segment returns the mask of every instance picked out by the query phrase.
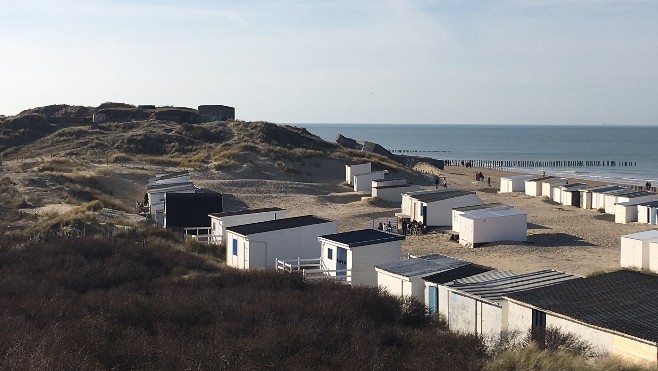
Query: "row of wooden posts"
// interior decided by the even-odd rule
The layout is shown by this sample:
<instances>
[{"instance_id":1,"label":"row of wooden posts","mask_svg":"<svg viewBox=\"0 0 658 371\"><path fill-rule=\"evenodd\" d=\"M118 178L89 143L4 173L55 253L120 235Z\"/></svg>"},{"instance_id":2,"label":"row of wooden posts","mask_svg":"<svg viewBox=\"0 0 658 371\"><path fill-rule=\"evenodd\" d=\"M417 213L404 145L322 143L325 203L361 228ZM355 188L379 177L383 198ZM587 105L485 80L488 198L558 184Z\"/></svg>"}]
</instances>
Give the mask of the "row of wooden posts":
<instances>
[{"instance_id":1,"label":"row of wooden posts","mask_svg":"<svg viewBox=\"0 0 658 371\"><path fill-rule=\"evenodd\" d=\"M606 160L600 161L570 160L546 161L522 161L516 160L512 161L504 160L445 160L445 165L452 166L465 166L468 164L473 167L497 168L504 167L518 167L535 168L558 167L632 167L637 165L637 163L633 161L610 161Z\"/></svg>"}]
</instances>

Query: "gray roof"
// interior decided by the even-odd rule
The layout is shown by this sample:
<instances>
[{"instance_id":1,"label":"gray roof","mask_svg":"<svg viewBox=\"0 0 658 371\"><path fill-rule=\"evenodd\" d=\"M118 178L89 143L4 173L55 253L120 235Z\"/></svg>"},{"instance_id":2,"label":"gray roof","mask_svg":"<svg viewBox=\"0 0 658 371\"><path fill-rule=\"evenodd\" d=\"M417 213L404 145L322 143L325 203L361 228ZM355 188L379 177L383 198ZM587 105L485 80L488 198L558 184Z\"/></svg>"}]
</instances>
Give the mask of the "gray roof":
<instances>
[{"instance_id":1,"label":"gray roof","mask_svg":"<svg viewBox=\"0 0 658 371\"><path fill-rule=\"evenodd\" d=\"M658 276L636 271L623 270L614 272L573 280L538 289L529 290L508 295L510 299L529 304L541 309L566 316L591 325L607 329L653 342L658 342L658 280Z\"/></svg>"},{"instance_id":2,"label":"gray roof","mask_svg":"<svg viewBox=\"0 0 658 371\"><path fill-rule=\"evenodd\" d=\"M229 211L218 213L213 213L208 216L217 218L233 216L240 215L244 215L260 213L279 211L282 211L286 209L275 207L270 208L248 209L233 211Z\"/></svg>"},{"instance_id":3,"label":"gray roof","mask_svg":"<svg viewBox=\"0 0 658 371\"><path fill-rule=\"evenodd\" d=\"M492 208L505 207L511 208L513 207L504 204L498 203L489 203L491 204L486 204L469 206L456 208L453 208L454 211L464 211L483 210Z\"/></svg>"},{"instance_id":4,"label":"gray roof","mask_svg":"<svg viewBox=\"0 0 658 371\"><path fill-rule=\"evenodd\" d=\"M541 182L549 179L556 178L552 176L545 176L543 177L539 177L531 179L525 180L528 182Z\"/></svg>"},{"instance_id":5,"label":"gray roof","mask_svg":"<svg viewBox=\"0 0 658 371\"><path fill-rule=\"evenodd\" d=\"M637 205L639 206L656 207L658 207L658 200L654 200L656 201L649 201L643 202Z\"/></svg>"},{"instance_id":6,"label":"gray roof","mask_svg":"<svg viewBox=\"0 0 658 371\"><path fill-rule=\"evenodd\" d=\"M654 195L655 194L645 191L630 191L629 193L619 194L618 196L624 197L627 198L636 198Z\"/></svg>"},{"instance_id":7,"label":"gray roof","mask_svg":"<svg viewBox=\"0 0 658 371\"><path fill-rule=\"evenodd\" d=\"M185 189L189 188L190 189L195 188L194 183L192 182L185 182L181 183L176 183L154 184L148 184L147 187L147 191L157 191L164 190L170 188L181 188Z\"/></svg>"},{"instance_id":8,"label":"gray roof","mask_svg":"<svg viewBox=\"0 0 658 371\"><path fill-rule=\"evenodd\" d=\"M476 275L487 272L493 270L493 268L483 266L475 264L469 264L463 266L452 269L446 271L440 272L423 277L424 281L438 284L442 284L464 278Z\"/></svg>"},{"instance_id":9,"label":"gray roof","mask_svg":"<svg viewBox=\"0 0 658 371\"><path fill-rule=\"evenodd\" d=\"M244 236L278 230L288 229L332 222L330 220L324 219L310 215L268 221L228 227L226 231L231 231L240 235Z\"/></svg>"},{"instance_id":10,"label":"gray roof","mask_svg":"<svg viewBox=\"0 0 658 371\"><path fill-rule=\"evenodd\" d=\"M418 193L414 192L410 193L410 197L422 202L431 202L438 201L470 195L475 195L474 192L459 190L444 190L438 191L434 190L432 191L422 191Z\"/></svg>"},{"instance_id":11,"label":"gray roof","mask_svg":"<svg viewBox=\"0 0 658 371\"><path fill-rule=\"evenodd\" d=\"M406 236L386 232L375 229L364 229L354 231L338 233L334 234L319 236L319 238L335 242L349 246L351 248L360 246L373 245L393 241L403 241Z\"/></svg>"},{"instance_id":12,"label":"gray roof","mask_svg":"<svg viewBox=\"0 0 658 371\"><path fill-rule=\"evenodd\" d=\"M503 296L513 293L551 285L576 278L576 276L553 270L541 270L543 271L521 274L517 274L501 278L470 283L466 282L470 278L455 281L444 285L454 291L458 291L472 297L494 303L502 300ZM480 275L471 277L470 279L483 279L479 276L490 275L491 271Z\"/></svg>"},{"instance_id":13,"label":"gray roof","mask_svg":"<svg viewBox=\"0 0 658 371\"><path fill-rule=\"evenodd\" d=\"M559 187L561 189L565 191L573 192L581 190L587 188L587 184L581 183L575 183L571 184L566 184Z\"/></svg>"},{"instance_id":14,"label":"gray roof","mask_svg":"<svg viewBox=\"0 0 658 371\"><path fill-rule=\"evenodd\" d=\"M384 264L376 265L375 267L387 272L401 276L407 277L427 275L444 271L471 264L471 263L443 255L436 254L421 257L408 259Z\"/></svg>"},{"instance_id":15,"label":"gray roof","mask_svg":"<svg viewBox=\"0 0 658 371\"><path fill-rule=\"evenodd\" d=\"M602 187L595 189L589 189L594 193L607 193L619 191L625 191L630 189L624 187L618 186L605 186L607 187Z\"/></svg>"}]
</instances>

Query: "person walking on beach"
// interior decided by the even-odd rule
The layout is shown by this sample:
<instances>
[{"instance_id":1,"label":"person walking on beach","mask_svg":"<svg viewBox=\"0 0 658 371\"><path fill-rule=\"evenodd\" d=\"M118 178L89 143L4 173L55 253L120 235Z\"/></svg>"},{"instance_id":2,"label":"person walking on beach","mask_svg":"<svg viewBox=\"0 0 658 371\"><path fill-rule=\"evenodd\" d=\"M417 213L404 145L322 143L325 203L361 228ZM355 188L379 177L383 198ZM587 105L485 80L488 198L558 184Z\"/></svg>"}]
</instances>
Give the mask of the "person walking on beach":
<instances>
[{"instance_id":1,"label":"person walking on beach","mask_svg":"<svg viewBox=\"0 0 658 371\"><path fill-rule=\"evenodd\" d=\"M487 178L488 184L488 186L491 187L491 178L489 177Z\"/></svg>"},{"instance_id":2,"label":"person walking on beach","mask_svg":"<svg viewBox=\"0 0 658 371\"><path fill-rule=\"evenodd\" d=\"M435 189L438 189L438 187L440 183L440 181L438 177L435 177Z\"/></svg>"}]
</instances>

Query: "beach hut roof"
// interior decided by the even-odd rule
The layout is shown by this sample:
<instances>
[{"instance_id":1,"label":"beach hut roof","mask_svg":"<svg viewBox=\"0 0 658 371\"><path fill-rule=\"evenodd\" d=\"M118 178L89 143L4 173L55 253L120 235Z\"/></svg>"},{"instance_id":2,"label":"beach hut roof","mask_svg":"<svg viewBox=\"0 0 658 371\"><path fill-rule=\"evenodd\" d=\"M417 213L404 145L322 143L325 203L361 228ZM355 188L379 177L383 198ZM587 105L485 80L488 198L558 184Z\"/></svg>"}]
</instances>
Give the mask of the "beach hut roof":
<instances>
[{"instance_id":1,"label":"beach hut roof","mask_svg":"<svg viewBox=\"0 0 658 371\"><path fill-rule=\"evenodd\" d=\"M396 184L398 185L393 185L377 186L374 188L378 189L382 189L397 188L401 188L406 187L413 186L413 184Z\"/></svg>"},{"instance_id":2,"label":"beach hut roof","mask_svg":"<svg viewBox=\"0 0 658 371\"><path fill-rule=\"evenodd\" d=\"M281 208L275 207L270 208L248 209L234 211L230 211L218 213L209 214L209 216L217 218L233 216L240 215L245 215L259 213L286 210Z\"/></svg>"},{"instance_id":3,"label":"beach hut roof","mask_svg":"<svg viewBox=\"0 0 658 371\"><path fill-rule=\"evenodd\" d=\"M470 219L480 219L500 217L520 215L527 215L528 213L524 211L515 209L507 209L505 210L489 210L479 211L462 215L463 218Z\"/></svg>"},{"instance_id":4,"label":"beach hut roof","mask_svg":"<svg viewBox=\"0 0 658 371\"><path fill-rule=\"evenodd\" d=\"M619 196L622 196L626 198L636 198L650 196L655 194L645 191L632 191L632 190L627 193L619 194Z\"/></svg>"},{"instance_id":5,"label":"beach hut roof","mask_svg":"<svg viewBox=\"0 0 658 371\"><path fill-rule=\"evenodd\" d=\"M244 236L278 230L288 229L306 226L331 222L330 220L321 218L311 215L304 216L301 216L261 222L228 227L227 230L238 234Z\"/></svg>"},{"instance_id":6,"label":"beach hut roof","mask_svg":"<svg viewBox=\"0 0 658 371\"><path fill-rule=\"evenodd\" d=\"M541 182L549 179L556 178L552 176L545 176L543 177L538 177L526 180L526 181L531 182Z\"/></svg>"},{"instance_id":7,"label":"beach hut roof","mask_svg":"<svg viewBox=\"0 0 658 371\"><path fill-rule=\"evenodd\" d=\"M435 254L421 257L414 258L383 264L375 265L375 268L404 277L410 277L414 276L427 275L456 268L467 265L472 264L472 263L439 254Z\"/></svg>"},{"instance_id":8,"label":"beach hut roof","mask_svg":"<svg viewBox=\"0 0 658 371\"><path fill-rule=\"evenodd\" d=\"M338 243L350 247L350 248L362 246L378 244L393 241L401 241L405 239L405 236L391 233L375 229L363 229L354 231L338 233L334 234L319 236L319 239Z\"/></svg>"},{"instance_id":9,"label":"beach hut roof","mask_svg":"<svg viewBox=\"0 0 658 371\"><path fill-rule=\"evenodd\" d=\"M475 195L474 192L459 190L445 190L437 192L436 191L425 193L414 193L411 197L419 201L428 203L438 201L470 195Z\"/></svg>"},{"instance_id":10,"label":"beach hut roof","mask_svg":"<svg viewBox=\"0 0 658 371\"><path fill-rule=\"evenodd\" d=\"M607 187L602 187L598 189L592 189L590 190L594 193L603 193L608 194L614 192L622 191L626 191L629 190L628 188L619 186L605 186Z\"/></svg>"},{"instance_id":11,"label":"beach hut roof","mask_svg":"<svg viewBox=\"0 0 658 371\"><path fill-rule=\"evenodd\" d=\"M637 205L640 205L638 206L654 207L658 207L658 200L654 200L656 201L651 201L643 202Z\"/></svg>"},{"instance_id":12,"label":"beach hut roof","mask_svg":"<svg viewBox=\"0 0 658 371\"><path fill-rule=\"evenodd\" d=\"M567 180L564 178L549 178L551 179L542 180L542 183L555 184L564 182Z\"/></svg>"},{"instance_id":13,"label":"beach hut roof","mask_svg":"<svg viewBox=\"0 0 658 371\"><path fill-rule=\"evenodd\" d=\"M560 314L597 327L608 329L652 342L658 342L658 280L658 276L636 271L621 270L614 272L602 274L585 278L570 280L547 287L507 294L510 299L531 305L545 311Z\"/></svg>"},{"instance_id":14,"label":"beach hut roof","mask_svg":"<svg viewBox=\"0 0 658 371\"><path fill-rule=\"evenodd\" d=\"M476 282L465 282L468 278L451 282L445 285L452 290L456 290L481 300L486 300L495 303L511 293L523 291L546 286L577 278L576 276L569 274L553 270L543 270L535 272L522 274L516 274L501 278ZM486 275L492 272L488 272L477 276L470 277L471 280L482 279L478 276Z\"/></svg>"},{"instance_id":15,"label":"beach hut roof","mask_svg":"<svg viewBox=\"0 0 658 371\"><path fill-rule=\"evenodd\" d=\"M495 270L492 268L475 264L469 264L463 266L430 275L422 278L426 281L437 284L442 284L464 278Z\"/></svg>"},{"instance_id":16,"label":"beach hut roof","mask_svg":"<svg viewBox=\"0 0 658 371\"><path fill-rule=\"evenodd\" d=\"M583 183L576 183L572 184L566 184L559 187L561 189L567 191L579 191L579 190L587 188L587 185Z\"/></svg>"},{"instance_id":17,"label":"beach hut roof","mask_svg":"<svg viewBox=\"0 0 658 371\"><path fill-rule=\"evenodd\" d=\"M169 190L194 189L196 188L193 182L185 182L181 183L157 184L151 184L147 185L147 192L163 192Z\"/></svg>"},{"instance_id":18,"label":"beach hut roof","mask_svg":"<svg viewBox=\"0 0 658 371\"><path fill-rule=\"evenodd\" d=\"M646 231L640 232L629 234L621 236L623 238L633 239L638 240L645 240L649 239L658 238L658 230L650 230Z\"/></svg>"},{"instance_id":19,"label":"beach hut roof","mask_svg":"<svg viewBox=\"0 0 658 371\"><path fill-rule=\"evenodd\" d=\"M492 203L488 204L478 205L462 207L457 208L453 208L454 211L461 211L466 212L464 211L483 210L492 208L503 207L507 207L511 208L511 206L499 203Z\"/></svg>"}]
</instances>

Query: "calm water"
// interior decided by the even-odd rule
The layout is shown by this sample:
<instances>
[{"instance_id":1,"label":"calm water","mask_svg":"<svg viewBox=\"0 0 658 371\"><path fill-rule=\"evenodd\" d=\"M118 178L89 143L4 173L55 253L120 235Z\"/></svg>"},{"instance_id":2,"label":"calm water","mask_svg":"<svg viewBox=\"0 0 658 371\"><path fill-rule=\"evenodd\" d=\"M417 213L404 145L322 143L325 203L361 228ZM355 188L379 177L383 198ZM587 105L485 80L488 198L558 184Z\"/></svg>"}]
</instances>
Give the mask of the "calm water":
<instances>
[{"instance_id":1,"label":"calm water","mask_svg":"<svg viewBox=\"0 0 658 371\"><path fill-rule=\"evenodd\" d=\"M410 125L342 124L292 124L305 127L312 133L332 143L339 133L357 140L366 140L378 143L390 150L442 151L438 153L417 153L420 155L442 159L553 161L563 160L602 161L627 161L638 163L633 167L591 167L545 168L547 174L570 176L576 178L642 185L648 180L658 185L658 127L638 126L524 126L490 125ZM514 168L514 170L541 173L543 169Z\"/></svg>"}]
</instances>

